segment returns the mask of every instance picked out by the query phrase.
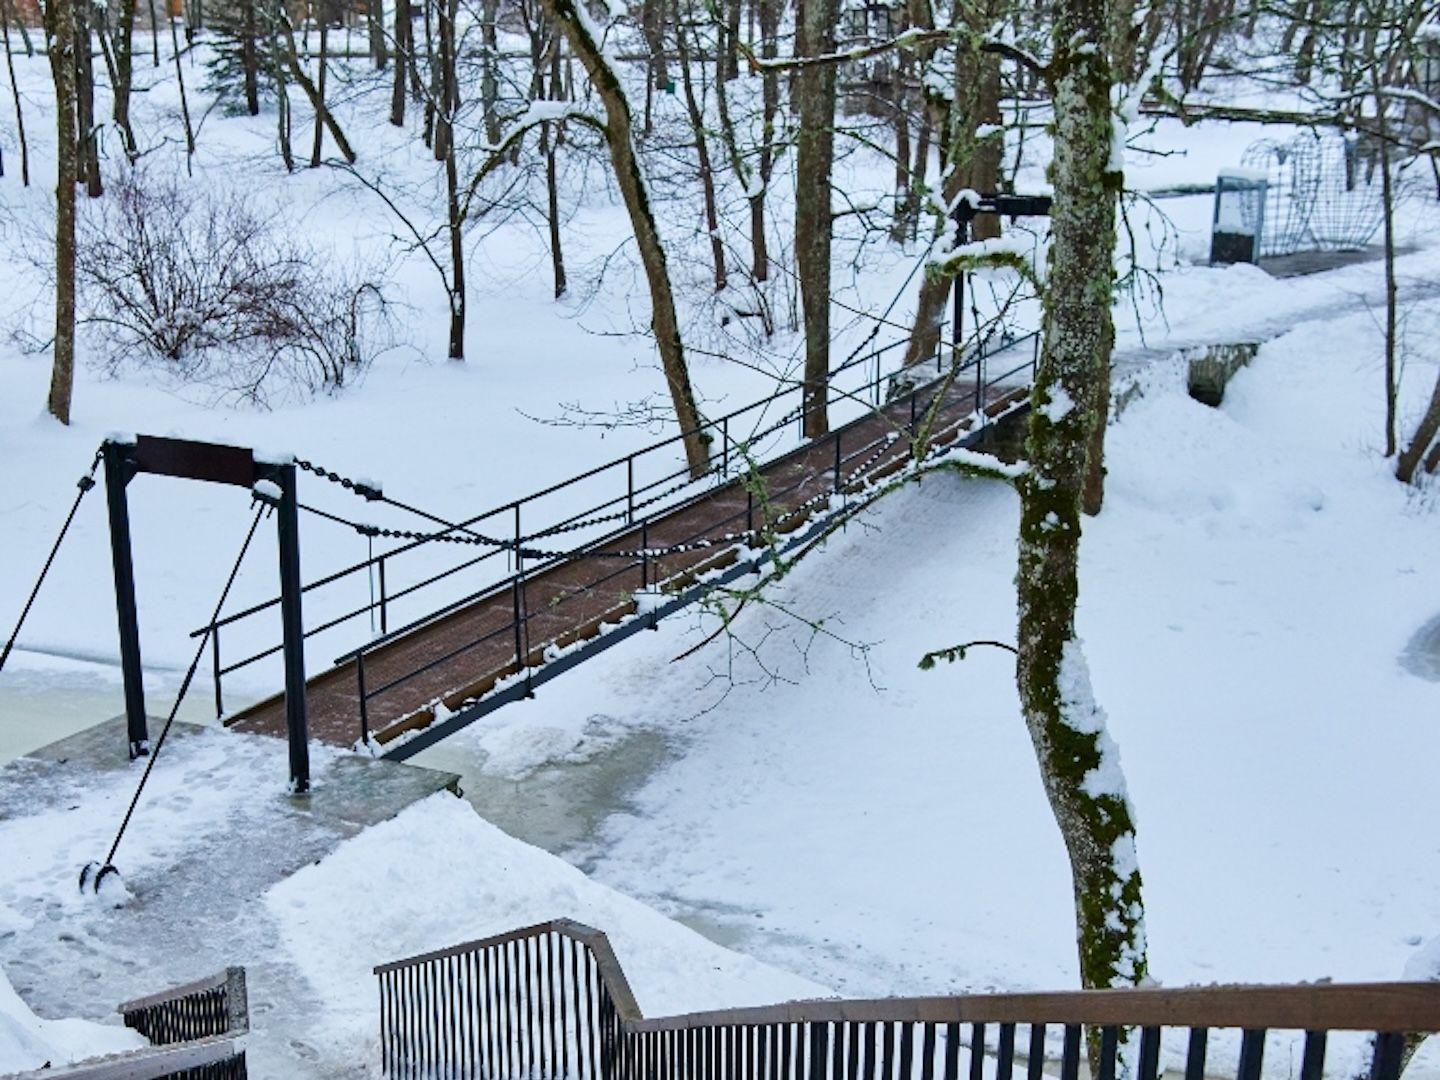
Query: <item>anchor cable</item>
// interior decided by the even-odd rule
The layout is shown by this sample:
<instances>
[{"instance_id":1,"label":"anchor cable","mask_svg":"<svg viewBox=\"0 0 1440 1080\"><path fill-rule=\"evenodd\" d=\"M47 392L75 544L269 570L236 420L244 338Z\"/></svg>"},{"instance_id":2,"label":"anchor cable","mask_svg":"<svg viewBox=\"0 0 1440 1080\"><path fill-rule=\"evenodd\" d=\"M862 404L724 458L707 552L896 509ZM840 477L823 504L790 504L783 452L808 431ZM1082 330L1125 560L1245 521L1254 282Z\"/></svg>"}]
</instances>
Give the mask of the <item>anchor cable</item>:
<instances>
[{"instance_id":1,"label":"anchor cable","mask_svg":"<svg viewBox=\"0 0 1440 1080\"><path fill-rule=\"evenodd\" d=\"M9 657L46 577L84 497L96 484L94 476L102 459L101 451L97 450L88 473L82 476L77 483L78 492L20 615L13 631L0 654L0 671Z\"/></svg>"},{"instance_id":2,"label":"anchor cable","mask_svg":"<svg viewBox=\"0 0 1440 1080\"><path fill-rule=\"evenodd\" d=\"M262 504L257 510L207 626L204 631L194 657L187 671L165 724L153 750L149 753L149 760L100 871L103 875L107 867L113 869L113 859L129 824L153 768L201 661L211 633L230 592L258 526L268 507Z\"/></svg>"}]
</instances>

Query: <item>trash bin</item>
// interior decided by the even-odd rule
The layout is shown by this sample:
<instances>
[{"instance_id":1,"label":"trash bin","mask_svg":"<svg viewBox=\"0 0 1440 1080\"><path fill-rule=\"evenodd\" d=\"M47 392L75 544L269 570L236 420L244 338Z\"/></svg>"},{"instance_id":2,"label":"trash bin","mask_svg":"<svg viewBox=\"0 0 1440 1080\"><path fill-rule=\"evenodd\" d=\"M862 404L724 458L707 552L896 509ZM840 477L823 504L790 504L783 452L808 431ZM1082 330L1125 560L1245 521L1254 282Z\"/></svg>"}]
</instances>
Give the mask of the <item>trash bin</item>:
<instances>
[{"instance_id":1,"label":"trash bin","mask_svg":"<svg viewBox=\"0 0 1440 1080\"><path fill-rule=\"evenodd\" d=\"M1268 190L1268 175L1263 171L1238 168L1220 170L1217 177L1212 225L1212 243L1210 260L1212 264L1226 264L1258 261L1263 233L1265 204Z\"/></svg>"}]
</instances>

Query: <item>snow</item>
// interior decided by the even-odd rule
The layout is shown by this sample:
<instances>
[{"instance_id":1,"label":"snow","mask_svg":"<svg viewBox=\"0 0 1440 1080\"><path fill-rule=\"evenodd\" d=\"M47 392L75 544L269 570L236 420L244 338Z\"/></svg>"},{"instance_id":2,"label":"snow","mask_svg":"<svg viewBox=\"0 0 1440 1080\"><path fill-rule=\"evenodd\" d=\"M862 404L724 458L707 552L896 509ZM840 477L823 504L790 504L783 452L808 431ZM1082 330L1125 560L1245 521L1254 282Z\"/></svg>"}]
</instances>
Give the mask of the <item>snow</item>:
<instances>
[{"instance_id":1,"label":"snow","mask_svg":"<svg viewBox=\"0 0 1440 1080\"><path fill-rule=\"evenodd\" d=\"M282 497L283 492L279 484L270 480L259 480L252 487L252 492L257 499L273 504L278 504Z\"/></svg>"},{"instance_id":2,"label":"snow","mask_svg":"<svg viewBox=\"0 0 1440 1080\"><path fill-rule=\"evenodd\" d=\"M641 904L597 884L569 865L511 838L483 820L463 801L442 793L346 843L332 855L269 890L264 905L277 922L284 947L307 974L325 1008L321 1021L340 1061L346 1049L376 1042L374 966L386 961L495 934L550 918L571 918L607 932L643 1012L653 1015L829 995L825 988L717 946Z\"/></svg>"},{"instance_id":3,"label":"snow","mask_svg":"<svg viewBox=\"0 0 1440 1080\"><path fill-rule=\"evenodd\" d=\"M373 963L564 914L611 933L647 1013L802 996L1067 987L1076 981L1069 872L1034 769L1005 650L974 648L965 662L922 674L917 658L953 641L1012 638L1016 498L1008 485L937 472L888 496L734 619L733 631L681 658L717 628L715 613L671 619L446 742L471 799L530 813L565 819L564 864L499 832L450 797L433 797L309 866L206 936L232 960L292 972L327 1061L353 1064L375 1040ZM1399 488L1380 453L1382 272L1373 264L1282 282L1254 267L1204 268L1213 200L1208 194L1131 207L1131 221L1164 289L1117 306L1118 372L1142 388L1109 432L1106 511L1083 525L1080 624L1088 673L1067 662L1072 717L1095 725L1102 707L1138 818L1138 846L1111 855L1143 872L1151 971L1163 983L1435 978L1440 860L1433 833L1440 688L1396 663L1409 640L1440 613L1436 494ZM652 442L664 428L568 426L566 407L613 412L665 393L644 330L643 279L625 255L625 218L583 162L563 177L572 273L598 281L555 303L530 224L500 225L472 242L470 363L444 364L446 295L373 198L326 169L278 178L268 123L214 116L202 137L196 174L225 192L271 191L307 237L389 256L408 336L346 394L262 410L224 410L134 370L112 378L81 356L73 428L41 419L48 360L0 343L0 518L6 533L0 612L17 612L73 495L73 480L110 427L258 446L281 445L349 476L386 475L389 494L452 521L500 506L478 531L530 530L624 490L616 469L553 501L549 517L512 523L510 500ZM88 501L0 683L5 746L16 753L119 710L104 508ZM35 952L59 950L55 981L79 996L94 965L116 954L115 910L74 895L77 866L103 855L132 787L116 783L76 793L80 809L0 822L0 957L9 971ZM151 696L172 692L250 512L228 489L143 477L129 487ZM161 765L118 859L141 906L150 879L202 859L256 796L283 790L283 748L220 734ZM1141 134L1116 117L1128 182L1145 191L1209 181L1263 131L1258 125L1154 123ZM1440 273L1434 217L1419 199L1403 207L1400 276L1407 337L1401 427L1413 423L1436 374L1440 305L1426 288ZM839 303L880 311L922 256L842 239L836 293ZM735 407L794 374L798 337L784 330L754 371L691 354L707 410ZM1266 342L1214 411L1187 399L1174 353L1187 346L1241 338ZM29 88L37 187L0 184L5 213L34 224L47 214L45 61L17 59ZM378 176L420 184L405 208L423 214L433 160L382 124L363 160ZM350 529L306 518L302 545L308 581L367 555ZM7 323L46 307L32 268L9 247L0 256L16 286L0 298ZM658 175L652 187L668 242L686 252L696 214ZM368 602L368 580L360 574L307 599L307 622ZM275 593L274 556L260 550L241 571L235 608ZM279 641L278 617L223 630L225 657ZM353 519L356 496L303 473L302 500ZM859 200L890 186L894 172L842 163L842 184ZM490 579L463 577L391 614L393 626ZM278 686L274 666L226 680L228 706ZM312 670L370 634L357 622L313 643ZM713 310L691 300L685 332L713 345ZM5 1008L12 1046L40 1036L21 1013ZM837 331L837 354L857 345L872 324L858 318ZM615 766L585 806L570 780ZM1093 790L1118 790L1118 759L1108 751ZM375 525L435 528L377 504ZM781 168L772 182L782 229L792 180ZM42 1036L74 1054L91 1044L46 1027ZM655 914L657 909L740 951L724 951ZM1016 190L1045 190L1040 167L1027 164ZM158 961L137 988L151 991L173 980ZM136 107L173 108L163 84ZM390 589L451 564L428 561ZM888 318L903 325L914 284ZM675 258L678 278L704 262ZM203 685L188 707L210 712ZM657 94L656 115L680 106Z\"/></svg>"},{"instance_id":4,"label":"snow","mask_svg":"<svg viewBox=\"0 0 1440 1080\"><path fill-rule=\"evenodd\" d=\"M103 1024L77 1019L45 1020L35 1015L23 1002L4 973L0 970L0 1073L7 1074L68 1064L87 1058L147 1046L146 1040L137 1033L116 1024Z\"/></svg>"},{"instance_id":5,"label":"snow","mask_svg":"<svg viewBox=\"0 0 1440 1080\"><path fill-rule=\"evenodd\" d=\"M1217 177L1223 179L1232 179L1258 183L1269 183L1269 171L1262 169L1253 169L1234 166L1221 167L1217 172Z\"/></svg>"},{"instance_id":6,"label":"snow","mask_svg":"<svg viewBox=\"0 0 1440 1080\"><path fill-rule=\"evenodd\" d=\"M1058 423L1071 413L1075 407L1075 403L1064 386L1056 384L1049 392L1051 397L1040 409L1052 424Z\"/></svg>"}]
</instances>

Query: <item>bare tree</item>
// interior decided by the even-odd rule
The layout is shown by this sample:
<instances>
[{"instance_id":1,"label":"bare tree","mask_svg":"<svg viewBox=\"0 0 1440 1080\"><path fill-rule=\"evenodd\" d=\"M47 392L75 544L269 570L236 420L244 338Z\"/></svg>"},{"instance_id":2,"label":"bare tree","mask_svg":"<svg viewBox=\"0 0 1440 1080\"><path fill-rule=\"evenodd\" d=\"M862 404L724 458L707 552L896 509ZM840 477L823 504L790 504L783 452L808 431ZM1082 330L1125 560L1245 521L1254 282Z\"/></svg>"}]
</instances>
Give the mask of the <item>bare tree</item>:
<instances>
[{"instance_id":1,"label":"bare tree","mask_svg":"<svg viewBox=\"0 0 1440 1080\"><path fill-rule=\"evenodd\" d=\"M795 258L800 287L805 336L803 407L805 436L815 438L829 431L827 406L830 353L831 260L833 229L831 190L834 149L834 115L836 103L836 69L832 63L804 65L795 72L793 96L799 127L796 139L795 174ZM821 56L833 53L839 12L837 0L797 0L796 56Z\"/></svg>"},{"instance_id":2,"label":"bare tree","mask_svg":"<svg viewBox=\"0 0 1440 1080\"><path fill-rule=\"evenodd\" d=\"M21 158L21 177L23 186L29 187L29 159L28 142L26 136L22 103L15 72L10 35L10 0L0 0L0 32L4 38L5 55L17 125L17 132Z\"/></svg>"},{"instance_id":3,"label":"bare tree","mask_svg":"<svg viewBox=\"0 0 1440 1080\"><path fill-rule=\"evenodd\" d=\"M671 8L674 16L678 60L684 97L696 147L704 207L705 221L710 243L715 288L717 292L724 290L727 282L725 251L720 231L715 178L707 135L707 129L702 100L697 97L691 59L691 51L688 39L694 27L687 27L679 2L675 0ZM723 85L723 80L717 79L717 89Z\"/></svg>"},{"instance_id":4,"label":"bare tree","mask_svg":"<svg viewBox=\"0 0 1440 1080\"><path fill-rule=\"evenodd\" d=\"M76 220L77 151L75 69L75 24L72 0L47 0L44 7L46 42L56 101L57 161L55 263L56 308L52 374L47 405L49 413L64 424L69 425L73 392L75 350Z\"/></svg>"},{"instance_id":5,"label":"bare tree","mask_svg":"<svg viewBox=\"0 0 1440 1080\"><path fill-rule=\"evenodd\" d=\"M711 437L703 429L689 376L664 249L651 208L648 191L634 143L633 121L627 96L618 76L605 57L599 41L592 35L590 15L576 7L586 0L545 0L546 10L582 64L606 111L604 130L614 174L634 232L651 295L652 326L692 476L698 477L708 471Z\"/></svg>"}]
</instances>

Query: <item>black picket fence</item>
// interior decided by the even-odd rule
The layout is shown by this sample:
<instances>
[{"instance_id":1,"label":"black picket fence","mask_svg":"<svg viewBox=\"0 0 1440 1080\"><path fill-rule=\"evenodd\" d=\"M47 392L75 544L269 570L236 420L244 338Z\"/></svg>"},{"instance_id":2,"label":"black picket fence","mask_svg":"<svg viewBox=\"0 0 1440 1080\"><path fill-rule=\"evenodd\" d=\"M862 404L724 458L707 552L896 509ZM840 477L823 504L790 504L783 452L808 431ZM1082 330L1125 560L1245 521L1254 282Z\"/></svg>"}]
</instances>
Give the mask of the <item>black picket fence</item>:
<instances>
[{"instance_id":1,"label":"black picket fence","mask_svg":"<svg viewBox=\"0 0 1440 1080\"><path fill-rule=\"evenodd\" d=\"M523 1080L940 1080L1058 1076L1063 1080L1079 1080L1083 1058L1095 1066L1094 1080L1116 1080L1125 1051L1137 1080L1157 1080L1163 1066L1188 1080L1232 1076L1239 1080L1261 1080L1269 1052L1284 1076L1310 1080L1340 1074L1372 1080L1397 1080L1424 1033L1440 1030L1440 983L1322 984L1085 991L852 1001L824 1000L645 1019L604 933L568 920L558 920L376 967L380 983L382 1064L388 1076Z\"/></svg>"}]
</instances>

